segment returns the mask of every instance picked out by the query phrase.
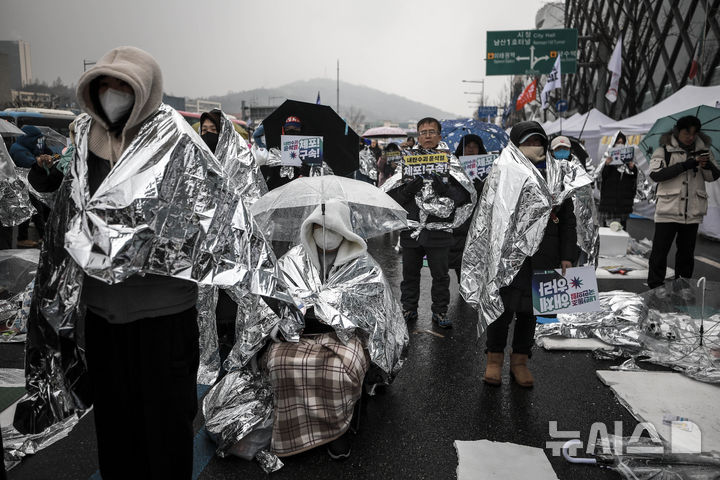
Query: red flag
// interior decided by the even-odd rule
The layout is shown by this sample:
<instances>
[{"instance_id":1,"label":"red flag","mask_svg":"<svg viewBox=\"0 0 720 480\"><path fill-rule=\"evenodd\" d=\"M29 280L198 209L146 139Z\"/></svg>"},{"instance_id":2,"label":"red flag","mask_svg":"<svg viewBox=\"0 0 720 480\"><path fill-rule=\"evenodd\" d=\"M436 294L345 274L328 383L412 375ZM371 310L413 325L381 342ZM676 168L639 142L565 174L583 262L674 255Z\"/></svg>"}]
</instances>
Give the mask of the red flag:
<instances>
[{"instance_id":1,"label":"red flag","mask_svg":"<svg viewBox=\"0 0 720 480\"><path fill-rule=\"evenodd\" d=\"M690 70L688 74L688 79L693 80L698 73L699 69L699 56L702 44L702 37L696 45L692 61Z\"/></svg>"},{"instance_id":2,"label":"red flag","mask_svg":"<svg viewBox=\"0 0 720 480\"><path fill-rule=\"evenodd\" d=\"M517 100L516 105L516 111L521 110L526 104L531 102L536 99L537 91L537 78L525 88L523 92Z\"/></svg>"}]
</instances>

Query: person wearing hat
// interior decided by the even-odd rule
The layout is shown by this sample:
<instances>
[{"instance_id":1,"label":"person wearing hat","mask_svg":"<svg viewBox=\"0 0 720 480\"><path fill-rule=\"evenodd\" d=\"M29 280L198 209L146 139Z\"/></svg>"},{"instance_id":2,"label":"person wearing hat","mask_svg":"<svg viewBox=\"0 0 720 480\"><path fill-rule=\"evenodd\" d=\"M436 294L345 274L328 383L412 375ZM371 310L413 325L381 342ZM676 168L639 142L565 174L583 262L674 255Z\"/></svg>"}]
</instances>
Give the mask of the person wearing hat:
<instances>
[{"instance_id":1,"label":"person wearing hat","mask_svg":"<svg viewBox=\"0 0 720 480\"><path fill-rule=\"evenodd\" d=\"M269 190L272 190L286 184L302 175L309 173L309 167L292 167L294 174L292 178L280 175L281 169L285 167L262 165L260 169ZM292 114L286 118L283 124L282 131L282 135L302 135L302 123L300 118Z\"/></svg>"},{"instance_id":2,"label":"person wearing hat","mask_svg":"<svg viewBox=\"0 0 720 480\"><path fill-rule=\"evenodd\" d=\"M221 129L220 111L216 110L205 112L202 113L200 121L200 133L203 140L213 153L215 153L217 146Z\"/></svg>"},{"instance_id":3,"label":"person wearing hat","mask_svg":"<svg viewBox=\"0 0 720 480\"><path fill-rule=\"evenodd\" d=\"M576 239L576 222L572 200L568 198L560 205L552 209L540 246L534 255L526 257L520 269L508 286L500 288L500 295L503 303L504 311L496 320L488 325L486 343L487 363L483 381L490 385L497 386L502 383L502 369L509 328L514 316L515 321L510 368L512 377L518 385L528 388L534 386L534 379L527 366L533 345L536 321L532 305L532 279L533 271L561 268L564 275L566 269L571 267L577 256ZM539 123L531 121L517 123L510 132L510 140L545 178L548 142L547 136Z\"/></svg>"},{"instance_id":4,"label":"person wearing hat","mask_svg":"<svg viewBox=\"0 0 720 480\"><path fill-rule=\"evenodd\" d=\"M608 226L611 222L616 221L622 225L623 229L627 229L627 219L632 212L637 189L638 175L638 168L632 160L626 164L612 165L612 156L609 151L614 148L622 148L626 143L626 136L619 130L611 142L608 150L605 154L601 172L599 215L600 226Z\"/></svg>"},{"instance_id":5,"label":"person wearing hat","mask_svg":"<svg viewBox=\"0 0 720 480\"><path fill-rule=\"evenodd\" d=\"M673 129L662 136L660 140L660 146L654 152L650 161L650 178L657 183L657 200L655 214L655 229L652 249L649 261L648 287L652 289L664 285L667 263L667 256L675 239L677 250L675 258L675 278L691 278L694 270L694 252L699 225L707 211L708 199L705 183L716 181L720 176L720 172L710 149L711 139L701 132L701 121L695 116L686 116L679 119Z\"/></svg>"}]
</instances>

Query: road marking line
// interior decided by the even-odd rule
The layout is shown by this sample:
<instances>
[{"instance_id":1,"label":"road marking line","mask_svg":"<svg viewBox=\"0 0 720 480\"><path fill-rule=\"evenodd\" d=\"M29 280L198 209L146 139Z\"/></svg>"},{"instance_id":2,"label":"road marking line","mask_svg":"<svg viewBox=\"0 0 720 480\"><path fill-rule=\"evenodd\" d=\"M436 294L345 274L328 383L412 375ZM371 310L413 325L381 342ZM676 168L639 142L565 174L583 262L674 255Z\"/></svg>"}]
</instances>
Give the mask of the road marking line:
<instances>
[{"instance_id":1,"label":"road marking line","mask_svg":"<svg viewBox=\"0 0 720 480\"><path fill-rule=\"evenodd\" d=\"M445 338L445 336L436 332L432 331L428 329L420 329L413 331L414 334L423 333L427 333L436 336L440 338Z\"/></svg>"},{"instance_id":2,"label":"road marking line","mask_svg":"<svg viewBox=\"0 0 720 480\"><path fill-rule=\"evenodd\" d=\"M695 259L714 267L718 269L720 269L720 263L701 256L696 256Z\"/></svg>"}]
</instances>

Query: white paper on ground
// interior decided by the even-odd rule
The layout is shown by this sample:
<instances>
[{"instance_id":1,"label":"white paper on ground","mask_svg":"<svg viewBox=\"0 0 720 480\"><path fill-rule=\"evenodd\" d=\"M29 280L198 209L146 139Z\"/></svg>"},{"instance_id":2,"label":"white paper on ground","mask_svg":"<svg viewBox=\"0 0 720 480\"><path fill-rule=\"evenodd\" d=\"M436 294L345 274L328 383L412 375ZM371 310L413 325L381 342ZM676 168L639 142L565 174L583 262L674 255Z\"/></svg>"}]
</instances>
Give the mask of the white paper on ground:
<instances>
[{"instance_id":1,"label":"white paper on ground","mask_svg":"<svg viewBox=\"0 0 720 480\"><path fill-rule=\"evenodd\" d=\"M537 344L548 350L561 350L584 351L592 351L600 349L607 350L613 350L615 347L595 338L588 338L582 339L568 338L557 335L540 337L537 341Z\"/></svg>"},{"instance_id":2,"label":"white paper on ground","mask_svg":"<svg viewBox=\"0 0 720 480\"><path fill-rule=\"evenodd\" d=\"M720 386L705 383L693 380L679 373L669 372L610 371L602 370L596 372L600 379L614 391L620 401L633 415L639 422L651 422L660 436L676 449L675 453L690 452L696 451L699 437L701 440L701 451L706 452L720 452L720 416L717 411L720 401ZM697 431L689 432L663 424L663 415L677 416L686 418L698 427L701 437L697 436ZM630 436L633 432L623 432L623 436Z\"/></svg>"},{"instance_id":3,"label":"white paper on ground","mask_svg":"<svg viewBox=\"0 0 720 480\"><path fill-rule=\"evenodd\" d=\"M458 454L457 480L513 480L529 478L536 480L557 480L558 478L549 462L543 449L504 442L495 442L487 440L467 441L456 440L454 444Z\"/></svg>"},{"instance_id":4,"label":"white paper on ground","mask_svg":"<svg viewBox=\"0 0 720 480\"><path fill-rule=\"evenodd\" d=\"M627 255L616 257L598 257L598 266L596 270L596 278L604 280L608 279L621 280L628 280L647 279L648 273L648 261L642 257L634 255ZM603 267L622 267L634 269L624 275L611 273ZM673 269L668 267L666 274L666 279L670 279L674 278L675 273Z\"/></svg>"}]
</instances>

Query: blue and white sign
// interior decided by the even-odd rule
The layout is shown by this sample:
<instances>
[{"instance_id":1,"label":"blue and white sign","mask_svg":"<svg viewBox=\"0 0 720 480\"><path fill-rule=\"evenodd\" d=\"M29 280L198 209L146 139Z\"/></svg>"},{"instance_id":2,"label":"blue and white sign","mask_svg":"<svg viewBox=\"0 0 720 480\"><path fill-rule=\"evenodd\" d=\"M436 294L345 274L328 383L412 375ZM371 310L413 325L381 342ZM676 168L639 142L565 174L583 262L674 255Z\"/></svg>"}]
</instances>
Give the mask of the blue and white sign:
<instances>
[{"instance_id":1,"label":"blue and white sign","mask_svg":"<svg viewBox=\"0 0 720 480\"><path fill-rule=\"evenodd\" d=\"M582 267L568 268L564 277L559 269L548 271L537 271L533 272L532 286L533 310L535 315L542 315L564 313L593 312L601 310L598 297L597 281L594 267Z\"/></svg>"},{"instance_id":2,"label":"blue and white sign","mask_svg":"<svg viewBox=\"0 0 720 480\"><path fill-rule=\"evenodd\" d=\"M556 111L559 112L564 112L568 110L568 102L565 100L561 100L556 103Z\"/></svg>"},{"instance_id":3,"label":"blue and white sign","mask_svg":"<svg viewBox=\"0 0 720 480\"><path fill-rule=\"evenodd\" d=\"M495 117L497 116L498 108L497 106L482 106L478 107L478 117L480 118Z\"/></svg>"},{"instance_id":4,"label":"blue and white sign","mask_svg":"<svg viewBox=\"0 0 720 480\"><path fill-rule=\"evenodd\" d=\"M281 164L285 166L292 166L299 167L303 164L316 165L321 165L323 160L323 136L309 136L281 135Z\"/></svg>"},{"instance_id":5,"label":"blue and white sign","mask_svg":"<svg viewBox=\"0 0 720 480\"><path fill-rule=\"evenodd\" d=\"M485 180L490 171L495 160L500 155L494 154L486 154L484 155L476 155L460 156L459 160L471 180L476 179Z\"/></svg>"}]
</instances>

